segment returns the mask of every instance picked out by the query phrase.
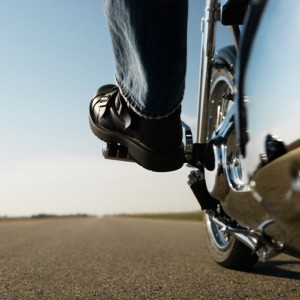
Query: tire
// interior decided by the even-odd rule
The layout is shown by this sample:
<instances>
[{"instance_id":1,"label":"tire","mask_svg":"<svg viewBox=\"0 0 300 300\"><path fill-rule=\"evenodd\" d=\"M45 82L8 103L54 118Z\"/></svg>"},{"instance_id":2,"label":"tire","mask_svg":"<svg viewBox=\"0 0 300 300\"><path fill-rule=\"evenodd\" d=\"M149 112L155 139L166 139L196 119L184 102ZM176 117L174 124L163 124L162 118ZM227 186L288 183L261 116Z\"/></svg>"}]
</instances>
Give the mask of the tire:
<instances>
[{"instance_id":1,"label":"tire","mask_svg":"<svg viewBox=\"0 0 300 300\"><path fill-rule=\"evenodd\" d=\"M234 76L233 71L233 66L231 67L227 64L218 64L218 63L213 66L211 77L211 86L209 98L208 113L208 120L207 129L208 127L207 136L207 140L211 139L212 134L221 123L225 117L231 106L233 102L232 99L223 99L223 95L226 94L229 96L234 94L235 90Z\"/></svg>"},{"instance_id":2,"label":"tire","mask_svg":"<svg viewBox=\"0 0 300 300\"><path fill-rule=\"evenodd\" d=\"M207 140L209 140L216 129L222 122L233 103L233 99L232 95L235 93L234 70L234 61L236 54L234 47L226 47L221 50L215 60L216 62L212 69L211 78L211 85L208 109ZM229 234L225 234L221 232L216 224L211 221L209 216L205 213L205 221L207 236L209 250L215 262L224 267L239 270L246 270L250 268L256 263L258 258L256 254L252 253L252 250L246 246L241 242ZM225 214L219 204L219 213ZM227 94L226 98L223 94ZM230 217L226 216L227 220Z\"/></svg>"},{"instance_id":3,"label":"tire","mask_svg":"<svg viewBox=\"0 0 300 300\"><path fill-rule=\"evenodd\" d=\"M208 243L208 247L214 261L223 267L231 269L240 270L244 271L249 269L257 262L258 258L256 254L252 252L252 250L246 246L241 242L229 234L225 234L220 231L216 224L211 221L209 216L205 213L205 223Z\"/></svg>"}]
</instances>

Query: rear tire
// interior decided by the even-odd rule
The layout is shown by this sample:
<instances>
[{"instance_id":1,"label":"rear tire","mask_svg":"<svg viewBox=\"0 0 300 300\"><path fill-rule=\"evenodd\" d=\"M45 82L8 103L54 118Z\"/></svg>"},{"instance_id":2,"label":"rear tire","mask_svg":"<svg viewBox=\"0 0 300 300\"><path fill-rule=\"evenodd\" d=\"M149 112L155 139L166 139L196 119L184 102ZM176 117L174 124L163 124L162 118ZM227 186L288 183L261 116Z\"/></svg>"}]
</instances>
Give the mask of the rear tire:
<instances>
[{"instance_id":1,"label":"rear tire","mask_svg":"<svg viewBox=\"0 0 300 300\"><path fill-rule=\"evenodd\" d=\"M211 87L209 99L208 114L207 140L209 140L213 133L222 122L233 103L233 96L235 92L234 71L233 61L236 56L235 48L231 47L226 47L219 52L219 56L215 59L217 63L213 66L211 78ZM205 222L208 241L208 247L215 262L224 267L239 270L246 270L252 267L257 261L258 257L253 251L231 235L222 233L216 224L211 221L209 216L205 213ZM228 57L228 52L230 57L234 59L229 61ZM219 210L224 214L220 206ZM221 56L223 52L225 56Z\"/></svg>"}]
</instances>

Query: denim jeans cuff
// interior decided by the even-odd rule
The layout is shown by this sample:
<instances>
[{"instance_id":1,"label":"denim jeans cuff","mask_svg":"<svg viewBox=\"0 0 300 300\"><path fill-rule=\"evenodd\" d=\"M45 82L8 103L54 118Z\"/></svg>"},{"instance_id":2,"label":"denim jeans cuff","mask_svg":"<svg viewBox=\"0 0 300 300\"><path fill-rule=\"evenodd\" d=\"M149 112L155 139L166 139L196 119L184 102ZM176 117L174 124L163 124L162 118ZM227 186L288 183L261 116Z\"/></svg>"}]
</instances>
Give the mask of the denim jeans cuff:
<instances>
[{"instance_id":1,"label":"denim jeans cuff","mask_svg":"<svg viewBox=\"0 0 300 300\"><path fill-rule=\"evenodd\" d=\"M179 104L169 110L165 112L152 112L144 108L138 100L132 95L130 91L121 79L118 78L117 74L115 74L115 77L116 83L120 91L120 92L128 106L131 109L138 115L141 117L148 119L160 119L168 117L174 113L175 111L181 107L181 102L180 100ZM181 99L182 101L183 96L182 94Z\"/></svg>"}]
</instances>

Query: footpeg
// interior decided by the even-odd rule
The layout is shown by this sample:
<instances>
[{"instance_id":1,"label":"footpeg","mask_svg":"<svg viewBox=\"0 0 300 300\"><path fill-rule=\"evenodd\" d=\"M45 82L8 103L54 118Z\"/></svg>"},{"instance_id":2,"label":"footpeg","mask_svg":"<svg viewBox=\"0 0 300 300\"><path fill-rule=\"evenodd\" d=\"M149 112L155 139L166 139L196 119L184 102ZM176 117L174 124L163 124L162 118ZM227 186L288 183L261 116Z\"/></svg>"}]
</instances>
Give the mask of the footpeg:
<instances>
[{"instance_id":1,"label":"footpeg","mask_svg":"<svg viewBox=\"0 0 300 300\"><path fill-rule=\"evenodd\" d=\"M134 162L134 161L130 156L128 153L128 151L127 147L117 143L107 143L102 149L102 153L105 159L108 159L121 161Z\"/></svg>"}]
</instances>

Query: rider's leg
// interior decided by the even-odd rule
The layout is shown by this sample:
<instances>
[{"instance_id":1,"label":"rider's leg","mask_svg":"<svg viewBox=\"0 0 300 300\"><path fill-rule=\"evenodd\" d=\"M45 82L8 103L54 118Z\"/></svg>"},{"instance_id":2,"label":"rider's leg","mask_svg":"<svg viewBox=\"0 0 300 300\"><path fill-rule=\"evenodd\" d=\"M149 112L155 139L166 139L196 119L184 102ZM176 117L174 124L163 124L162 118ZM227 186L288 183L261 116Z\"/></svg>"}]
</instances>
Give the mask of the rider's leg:
<instances>
[{"instance_id":1,"label":"rider's leg","mask_svg":"<svg viewBox=\"0 0 300 300\"><path fill-rule=\"evenodd\" d=\"M102 139L122 143L128 147L129 152L138 163L147 168L158 171L167 171L179 168L183 162L183 153L181 141L180 107L184 92L186 65L187 11L187 0L103 0L104 7L111 36L115 58L117 89L108 86L99 89L96 97L91 105L91 125L95 134ZM105 107L109 107L104 114L99 114L100 105L103 113ZM111 100L107 102L107 95ZM158 168L158 164L163 166Z\"/></svg>"}]
</instances>

